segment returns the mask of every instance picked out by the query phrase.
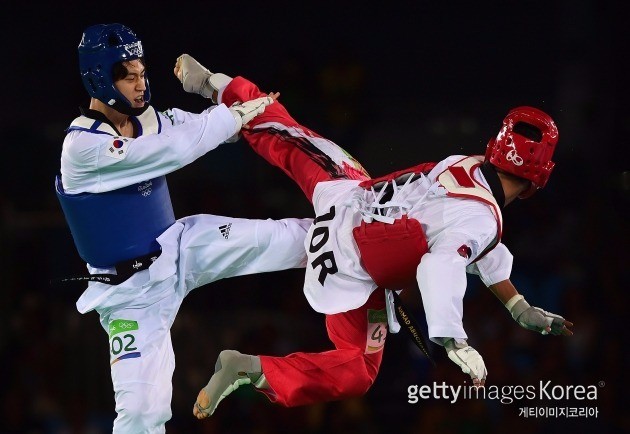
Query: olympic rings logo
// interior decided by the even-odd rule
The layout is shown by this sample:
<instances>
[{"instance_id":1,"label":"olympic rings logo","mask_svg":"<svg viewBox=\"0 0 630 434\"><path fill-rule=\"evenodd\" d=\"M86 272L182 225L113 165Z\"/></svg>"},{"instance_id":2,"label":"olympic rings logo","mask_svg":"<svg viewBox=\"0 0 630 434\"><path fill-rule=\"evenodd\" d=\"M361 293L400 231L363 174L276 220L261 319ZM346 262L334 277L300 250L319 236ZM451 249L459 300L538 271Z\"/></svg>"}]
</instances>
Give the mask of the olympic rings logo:
<instances>
[{"instance_id":1,"label":"olympic rings logo","mask_svg":"<svg viewBox=\"0 0 630 434\"><path fill-rule=\"evenodd\" d=\"M523 163L523 159L517 154L516 150L510 150L507 154L505 159L511 162L516 166L521 166Z\"/></svg>"},{"instance_id":2,"label":"olympic rings logo","mask_svg":"<svg viewBox=\"0 0 630 434\"><path fill-rule=\"evenodd\" d=\"M152 192L152 181L148 181L143 184L138 186L138 191L145 197L149 196Z\"/></svg>"},{"instance_id":3,"label":"olympic rings logo","mask_svg":"<svg viewBox=\"0 0 630 434\"><path fill-rule=\"evenodd\" d=\"M514 143L510 143L509 145L506 145L512 149L506 153L506 160L512 163L516 166L521 166L523 163L523 159L517 153Z\"/></svg>"}]
</instances>

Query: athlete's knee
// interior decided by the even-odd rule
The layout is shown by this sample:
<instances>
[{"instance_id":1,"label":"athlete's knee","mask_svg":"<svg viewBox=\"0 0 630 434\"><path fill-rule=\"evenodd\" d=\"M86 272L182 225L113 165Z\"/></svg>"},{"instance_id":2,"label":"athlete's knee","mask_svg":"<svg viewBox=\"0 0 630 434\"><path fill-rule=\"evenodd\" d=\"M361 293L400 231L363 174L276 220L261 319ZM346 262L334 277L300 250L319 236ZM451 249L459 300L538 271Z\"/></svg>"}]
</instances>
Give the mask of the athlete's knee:
<instances>
[{"instance_id":1,"label":"athlete's knee","mask_svg":"<svg viewBox=\"0 0 630 434\"><path fill-rule=\"evenodd\" d=\"M281 224L281 231L286 232L288 231L296 242L303 245L307 234L309 229L313 223L313 218L287 218L279 221Z\"/></svg>"},{"instance_id":2,"label":"athlete's knee","mask_svg":"<svg viewBox=\"0 0 630 434\"><path fill-rule=\"evenodd\" d=\"M344 395L348 398L362 396L366 394L370 389L374 383L374 379L366 372L362 372L356 371L349 380L346 385L346 389Z\"/></svg>"},{"instance_id":3,"label":"athlete's knee","mask_svg":"<svg viewBox=\"0 0 630 434\"><path fill-rule=\"evenodd\" d=\"M144 390L140 390L136 387L129 390L120 391L116 393L116 407L117 417L114 423L114 433L157 433L164 432L164 425L172 416L170 405L170 399L155 399L155 395L150 391Z\"/></svg>"},{"instance_id":4,"label":"athlete's knee","mask_svg":"<svg viewBox=\"0 0 630 434\"><path fill-rule=\"evenodd\" d=\"M261 221L258 227L257 233L259 245L268 246L272 246L275 244L280 243L289 247L296 247L302 250L306 236L313 220L309 218L299 219L301 218L288 218L276 220L270 219Z\"/></svg>"},{"instance_id":5,"label":"athlete's knee","mask_svg":"<svg viewBox=\"0 0 630 434\"><path fill-rule=\"evenodd\" d=\"M352 371L351 374L345 383L344 395L347 397L354 397L363 396L372 386L375 381L378 371L375 371L369 367L365 360L364 354L360 353L359 358L363 361L362 366L355 365L355 367Z\"/></svg>"}]
</instances>

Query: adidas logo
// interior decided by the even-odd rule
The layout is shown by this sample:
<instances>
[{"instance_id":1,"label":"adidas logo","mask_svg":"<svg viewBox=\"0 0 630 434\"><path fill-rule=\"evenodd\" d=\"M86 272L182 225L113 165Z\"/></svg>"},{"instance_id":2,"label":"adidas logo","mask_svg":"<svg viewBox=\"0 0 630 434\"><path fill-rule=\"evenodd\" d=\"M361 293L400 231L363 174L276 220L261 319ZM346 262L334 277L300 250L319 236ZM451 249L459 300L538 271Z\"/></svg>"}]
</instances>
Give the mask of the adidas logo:
<instances>
[{"instance_id":1,"label":"adidas logo","mask_svg":"<svg viewBox=\"0 0 630 434\"><path fill-rule=\"evenodd\" d=\"M232 223L230 223L225 225L219 226L219 229L222 235L225 239L228 239L231 226L232 226Z\"/></svg>"}]
</instances>

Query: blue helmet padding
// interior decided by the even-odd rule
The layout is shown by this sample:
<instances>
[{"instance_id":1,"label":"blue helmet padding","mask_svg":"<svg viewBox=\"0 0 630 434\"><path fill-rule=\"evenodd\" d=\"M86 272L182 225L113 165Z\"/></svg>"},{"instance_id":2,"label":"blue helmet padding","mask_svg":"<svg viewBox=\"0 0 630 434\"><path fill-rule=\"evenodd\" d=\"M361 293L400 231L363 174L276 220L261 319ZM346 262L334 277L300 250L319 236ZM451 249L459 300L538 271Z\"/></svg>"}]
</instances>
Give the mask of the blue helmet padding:
<instances>
[{"instance_id":1,"label":"blue helmet padding","mask_svg":"<svg viewBox=\"0 0 630 434\"><path fill-rule=\"evenodd\" d=\"M113 80L113 65L119 62L143 58L144 54L141 42L132 30L122 24L114 23L112 24L99 24L88 27L84 32L78 48L80 72L83 83L89 95L112 107L116 101L128 107L132 107L131 103L115 88ZM146 104L150 101L150 90L148 80L145 75L146 90L144 95Z\"/></svg>"},{"instance_id":2,"label":"blue helmet padding","mask_svg":"<svg viewBox=\"0 0 630 434\"><path fill-rule=\"evenodd\" d=\"M176 221L165 176L109 192L95 193L65 194L60 177L55 178L55 189L80 257L90 265L101 268L108 268L119 262L139 257L160 250L160 245L155 239Z\"/></svg>"}]
</instances>

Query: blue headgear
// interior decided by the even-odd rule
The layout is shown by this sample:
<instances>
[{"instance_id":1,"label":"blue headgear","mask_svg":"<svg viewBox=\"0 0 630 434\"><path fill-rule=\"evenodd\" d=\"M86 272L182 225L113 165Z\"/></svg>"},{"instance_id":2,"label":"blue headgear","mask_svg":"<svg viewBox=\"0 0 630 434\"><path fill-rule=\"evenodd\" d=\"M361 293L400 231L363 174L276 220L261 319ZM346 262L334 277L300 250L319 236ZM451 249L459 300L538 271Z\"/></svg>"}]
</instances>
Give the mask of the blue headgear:
<instances>
[{"instance_id":1,"label":"blue headgear","mask_svg":"<svg viewBox=\"0 0 630 434\"><path fill-rule=\"evenodd\" d=\"M118 62L135 60L144 57L143 49L141 42L132 30L120 23L92 25L85 30L78 48L80 71L84 86L91 97L95 98L123 113L138 116L148 108L148 103L141 108L133 108L131 103L115 88L113 80L113 67ZM144 93L145 102L149 103L150 97L149 80L145 77L146 89Z\"/></svg>"}]
</instances>

